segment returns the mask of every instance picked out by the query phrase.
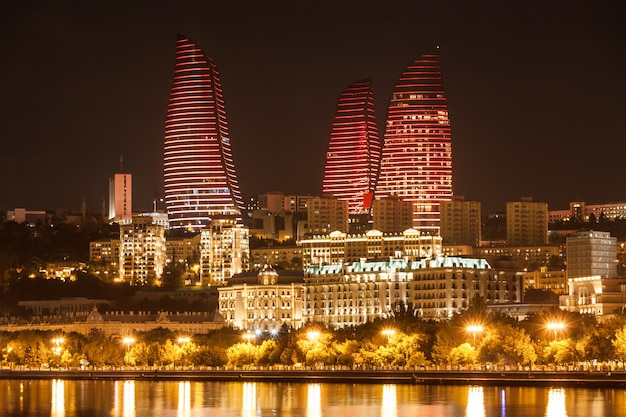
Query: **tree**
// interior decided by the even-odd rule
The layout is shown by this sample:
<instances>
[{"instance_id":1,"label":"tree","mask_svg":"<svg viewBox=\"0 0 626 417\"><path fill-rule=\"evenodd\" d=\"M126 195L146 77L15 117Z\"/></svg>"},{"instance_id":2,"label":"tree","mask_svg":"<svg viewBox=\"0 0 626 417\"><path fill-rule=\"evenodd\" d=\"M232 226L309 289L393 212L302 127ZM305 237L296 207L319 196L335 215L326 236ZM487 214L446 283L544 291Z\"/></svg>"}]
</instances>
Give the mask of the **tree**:
<instances>
[{"instance_id":1,"label":"tree","mask_svg":"<svg viewBox=\"0 0 626 417\"><path fill-rule=\"evenodd\" d=\"M626 326L623 326L622 328L616 331L615 335L615 339L612 343L615 349L616 355L622 360L626 360Z\"/></svg>"},{"instance_id":2,"label":"tree","mask_svg":"<svg viewBox=\"0 0 626 417\"><path fill-rule=\"evenodd\" d=\"M478 357L478 355L474 347L469 343L465 342L465 343L451 349L448 356L447 361L449 363L452 365L467 365L476 364Z\"/></svg>"}]
</instances>

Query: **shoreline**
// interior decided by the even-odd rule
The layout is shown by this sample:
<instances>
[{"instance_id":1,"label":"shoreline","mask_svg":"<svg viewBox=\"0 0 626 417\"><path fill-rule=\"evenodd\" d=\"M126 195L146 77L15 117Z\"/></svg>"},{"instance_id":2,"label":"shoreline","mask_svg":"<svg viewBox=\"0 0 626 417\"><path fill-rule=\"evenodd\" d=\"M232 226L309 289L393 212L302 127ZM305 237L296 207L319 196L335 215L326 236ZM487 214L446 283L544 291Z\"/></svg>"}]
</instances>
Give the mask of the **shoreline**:
<instances>
[{"instance_id":1,"label":"shoreline","mask_svg":"<svg viewBox=\"0 0 626 417\"><path fill-rule=\"evenodd\" d=\"M398 370L156 370L152 369L144 370L22 370L0 369L0 379L24 379L37 380L54 379L77 380L122 380L231 382L236 381L249 382L310 383L343 383L449 385L543 386L619 388L626 388L626 372L622 371L617 372L549 371L446 371Z\"/></svg>"}]
</instances>

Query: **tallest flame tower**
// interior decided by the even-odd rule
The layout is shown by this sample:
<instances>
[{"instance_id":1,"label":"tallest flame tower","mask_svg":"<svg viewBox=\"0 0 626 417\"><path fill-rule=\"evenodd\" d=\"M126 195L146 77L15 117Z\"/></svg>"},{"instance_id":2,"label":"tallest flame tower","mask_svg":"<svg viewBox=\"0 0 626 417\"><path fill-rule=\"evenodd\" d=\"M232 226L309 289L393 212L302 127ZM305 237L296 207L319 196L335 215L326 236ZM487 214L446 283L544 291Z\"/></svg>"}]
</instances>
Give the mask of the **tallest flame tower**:
<instances>
[{"instance_id":1,"label":"tallest flame tower","mask_svg":"<svg viewBox=\"0 0 626 417\"><path fill-rule=\"evenodd\" d=\"M440 202L452 200L452 149L450 125L447 102L443 85L438 54L424 54L421 58L409 65L401 76L394 89L388 111L380 171L376 193L378 198L394 195L413 204L413 224L416 229L428 234L439 234Z\"/></svg>"},{"instance_id":2,"label":"tallest flame tower","mask_svg":"<svg viewBox=\"0 0 626 417\"><path fill-rule=\"evenodd\" d=\"M164 181L165 201L171 228L184 228L190 230L199 230L207 226L213 217L240 217L244 206L234 166L219 73L213 60L208 56L194 43L186 37L179 35L177 40L175 72L169 102L165 130L164 155Z\"/></svg>"}]
</instances>

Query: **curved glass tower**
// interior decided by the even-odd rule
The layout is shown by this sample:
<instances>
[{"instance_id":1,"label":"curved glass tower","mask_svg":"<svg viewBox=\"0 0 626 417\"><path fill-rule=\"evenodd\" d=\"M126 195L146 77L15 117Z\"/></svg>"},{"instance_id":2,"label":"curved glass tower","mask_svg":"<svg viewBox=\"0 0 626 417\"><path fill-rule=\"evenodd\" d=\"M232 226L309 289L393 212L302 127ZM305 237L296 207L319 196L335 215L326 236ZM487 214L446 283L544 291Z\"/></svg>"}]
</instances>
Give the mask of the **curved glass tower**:
<instances>
[{"instance_id":1,"label":"curved glass tower","mask_svg":"<svg viewBox=\"0 0 626 417\"><path fill-rule=\"evenodd\" d=\"M438 234L440 215L439 202L452 200L452 154L450 125L438 54L426 54L407 67L396 84L388 110L380 173L376 194L378 198L395 195L414 204L413 225L420 231L433 234Z\"/></svg>"},{"instance_id":2,"label":"curved glass tower","mask_svg":"<svg viewBox=\"0 0 626 417\"><path fill-rule=\"evenodd\" d=\"M373 92L371 80L365 79L354 82L344 89L339 98L330 136L327 153L322 188L322 192L340 200L348 201L349 214L365 213L371 206L371 202L376 185L381 153L381 146L375 119Z\"/></svg>"},{"instance_id":3,"label":"curved glass tower","mask_svg":"<svg viewBox=\"0 0 626 417\"><path fill-rule=\"evenodd\" d=\"M179 35L177 40L175 73L169 100L165 130L164 157L164 175L165 201L171 228L202 229L216 216L239 217L244 206L240 191L233 161L226 117L220 77L214 62L194 43L184 36Z\"/></svg>"}]
</instances>

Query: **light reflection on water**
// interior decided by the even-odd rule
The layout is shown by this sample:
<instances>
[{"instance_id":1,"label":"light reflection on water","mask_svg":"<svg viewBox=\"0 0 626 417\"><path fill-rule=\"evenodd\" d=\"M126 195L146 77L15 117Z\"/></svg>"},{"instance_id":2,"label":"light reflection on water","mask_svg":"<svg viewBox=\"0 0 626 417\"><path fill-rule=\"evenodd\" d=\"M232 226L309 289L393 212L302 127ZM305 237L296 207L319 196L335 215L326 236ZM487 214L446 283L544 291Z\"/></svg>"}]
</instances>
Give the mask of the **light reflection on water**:
<instances>
[{"instance_id":1,"label":"light reflection on water","mask_svg":"<svg viewBox=\"0 0 626 417\"><path fill-rule=\"evenodd\" d=\"M256 417L262 416L313 417L357 416L370 417L395 417L418 414L422 417L509 417L534 416L559 417L620 416L626 408L626 389L610 389L469 386L370 384L318 384L230 382L150 381L127 381L0 380L0 415L23 416L104 416L137 417L147 415L158 417L190 417L207 415Z\"/></svg>"}]
</instances>

